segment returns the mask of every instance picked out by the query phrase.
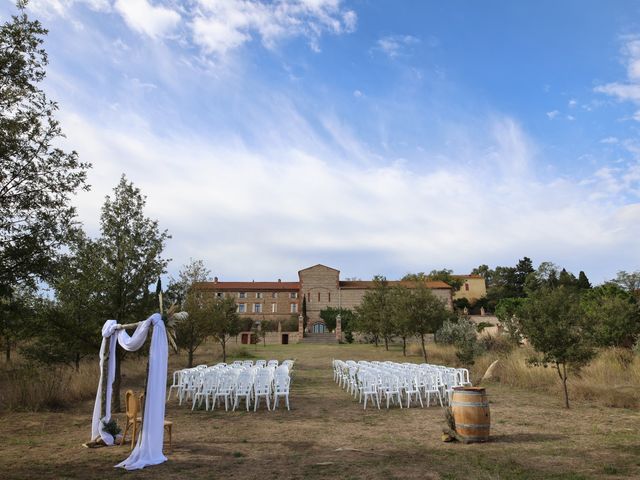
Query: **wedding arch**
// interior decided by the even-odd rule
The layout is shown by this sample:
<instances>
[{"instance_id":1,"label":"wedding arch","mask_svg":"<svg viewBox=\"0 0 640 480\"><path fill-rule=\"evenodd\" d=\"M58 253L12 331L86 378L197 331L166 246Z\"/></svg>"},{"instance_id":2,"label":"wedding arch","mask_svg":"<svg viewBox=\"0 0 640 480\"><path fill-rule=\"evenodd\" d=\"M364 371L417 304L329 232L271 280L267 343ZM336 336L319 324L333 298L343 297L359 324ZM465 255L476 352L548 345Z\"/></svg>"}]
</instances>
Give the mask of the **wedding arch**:
<instances>
[{"instance_id":1,"label":"wedding arch","mask_svg":"<svg viewBox=\"0 0 640 480\"><path fill-rule=\"evenodd\" d=\"M100 442L108 446L115 444L114 436L105 430L105 425L111 418L112 385L115 377L116 349L118 344L127 351L137 351L144 345L150 329L152 332L144 401L142 426L137 443L127 459L115 466L131 470L140 469L147 466L160 464L167 460L163 453L165 401L168 353L168 341L165 323L166 318L160 313L155 313L145 320L134 324L118 324L116 320L107 320L102 329L102 341L100 349L100 375L92 419L92 442ZM181 312L167 316L173 321L181 320L188 314ZM130 336L126 330L136 328Z\"/></svg>"}]
</instances>

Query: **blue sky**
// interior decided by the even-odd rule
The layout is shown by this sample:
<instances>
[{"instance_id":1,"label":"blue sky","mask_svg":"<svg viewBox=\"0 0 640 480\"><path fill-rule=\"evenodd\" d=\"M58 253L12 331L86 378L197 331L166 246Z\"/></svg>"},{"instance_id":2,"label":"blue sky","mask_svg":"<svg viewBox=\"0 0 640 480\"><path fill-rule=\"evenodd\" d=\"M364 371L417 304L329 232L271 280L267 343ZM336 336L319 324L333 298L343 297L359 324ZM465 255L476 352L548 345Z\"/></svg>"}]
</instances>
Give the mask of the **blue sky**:
<instances>
[{"instance_id":1,"label":"blue sky","mask_svg":"<svg viewBox=\"0 0 640 480\"><path fill-rule=\"evenodd\" d=\"M548 260L575 272L582 268L595 283L614 277L618 270L640 270L640 5L631 1L513 1L253 0L31 0L28 10L51 30L45 44L50 61L45 89L60 105L59 117L67 137L65 144L94 165L89 177L93 190L76 198L80 217L90 233L97 233L101 203L124 172L148 196L148 213L173 235L167 250L173 273L191 257L203 259L222 280L296 278L297 270L319 262L341 269L343 277L368 278L378 273L393 279L407 272L446 268L465 274L478 264L513 265L526 254L537 264ZM1 0L0 17L4 20L15 11L13 0Z\"/></svg>"}]
</instances>

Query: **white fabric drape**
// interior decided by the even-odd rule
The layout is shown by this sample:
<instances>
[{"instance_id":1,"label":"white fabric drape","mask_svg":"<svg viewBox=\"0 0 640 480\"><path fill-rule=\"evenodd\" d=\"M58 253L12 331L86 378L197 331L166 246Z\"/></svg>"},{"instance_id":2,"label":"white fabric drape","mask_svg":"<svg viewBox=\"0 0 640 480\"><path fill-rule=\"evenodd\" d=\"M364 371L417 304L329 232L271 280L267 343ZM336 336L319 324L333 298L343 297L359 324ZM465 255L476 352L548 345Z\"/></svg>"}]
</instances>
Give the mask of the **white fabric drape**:
<instances>
[{"instance_id":1,"label":"white fabric drape","mask_svg":"<svg viewBox=\"0 0 640 480\"><path fill-rule=\"evenodd\" d=\"M103 421L108 422L111 416L111 406L112 386L115 376L115 354L116 342L128 351L136 351L144 344L150 327L154 325L149 355L149 369L147 381L147 394L145 400L144 420L138 443L128 458L116 466L130 470L139 469L164 462L166 458L162 453L164 430L164 421L168 348L166 330L160 314L156 313L139 324L131 336L124 330L116 330L117 323L114 319L106 321L101 332L103 337L100 352L100 377L92 421L92 440L100 436L107 445L111 445L115 442L111 435L103 431ZM107 381L105 417L100 418L102 381ZM106 348L109 348L109 355L107 379L102 378L104 360L103 355Z\"/></svg>"},{"instance_id":2,"label":"white fabric drape","mask_svg":"<svg viewBox=\"0 0 640 480\"><path fill-rule=\"evenodd\" d=\"M115 376L116 339L113 335L116 331L117 321L113 320L107 320L104 325L102 331L102 341L100 351L100 376L92 420L92 441L100 436L107 446L114 444L114 438L108 433L103 431L103 421L108 422L111 416L112 387ZM106 401L105 416L101 419L100 417L102 397L102 382L107 381L106 390ZM108 369L107 379L103 379L102 376L104 361L104 353L106 348L109 348Z\"/></svg>"},{"instance_id":3,"label":"white fabric drape","mask_svg":"<svg viewBox=\"0 0 640 480\"><path fill-rule=\"evenodd\" d=\"M147 382L147 394L145 399L144 420L138 442L128 458L115 467L123 467L128 470L140 469L146 466L162 463L168 459L162 454L163 442L167 369L168 347L165 325L159 314L155 314L149 319L154 325L149 356L149 370ZM135 343L138 330L135 331L130 340L130 345ZM120 331L118 339L120 343L120 335L125 332ZM142 338L140 345L145 342ZM150 326L146 325L147 332Z\"/></svg>"}]
</instances>

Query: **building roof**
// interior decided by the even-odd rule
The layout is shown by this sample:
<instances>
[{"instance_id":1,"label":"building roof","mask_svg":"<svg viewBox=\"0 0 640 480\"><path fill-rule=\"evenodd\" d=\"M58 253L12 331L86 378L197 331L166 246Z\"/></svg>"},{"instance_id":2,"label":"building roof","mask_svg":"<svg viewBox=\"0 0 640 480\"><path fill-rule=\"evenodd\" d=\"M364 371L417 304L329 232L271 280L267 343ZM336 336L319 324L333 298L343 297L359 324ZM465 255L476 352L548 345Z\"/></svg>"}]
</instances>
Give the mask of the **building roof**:
<instances>
[{"instance_id":1,"label":"building roof","mask_svg":"<svg viewBox=\"0 0 640 480\"><path fill-rule=\"evenodd\" d=\"M321 264L318 264L302 269L297 273L299 273L304 271L313 269L318 267L322 267L339 273L340 271L334 268Z\"/></svg>"},{"instance_id":2,"label":"building roof","mask_svg":"<svg viewBox=\"0 0 640 480\"><path fill-rule=\"evenodd\" d=\"M454 278L467 279L484 279L484 277L480 275L473 274L469 274L467 275L452 275L450 276Z\"/></svg>"},{"instance_id":3,"label":"building roof","mask_svg":"<svg viewBox=\"0 0 640 480\"><path fill-rule=\"evenodd\" d=\"M340 288L349 289L364 289L373 288L375 282L371 281L340 281ZM425 281L425 286L430 289L452 289L452 287L443 281ZM416 284L414 281L387 281L388 286L400 285L409 288L414 288Z\"/></svg>"},{"instance_id":4,"label":"building roof","mask_svg":"<svg viewBox=\"0 0 640 480\"><path fill-rule=\"evenodd\" d=\"M273 282L221 282L198 282L194 284L194 288L201 290L226 291L298 291L300 288L300 282L283 282L279 281Z\"/></svg>"}]
</instances>

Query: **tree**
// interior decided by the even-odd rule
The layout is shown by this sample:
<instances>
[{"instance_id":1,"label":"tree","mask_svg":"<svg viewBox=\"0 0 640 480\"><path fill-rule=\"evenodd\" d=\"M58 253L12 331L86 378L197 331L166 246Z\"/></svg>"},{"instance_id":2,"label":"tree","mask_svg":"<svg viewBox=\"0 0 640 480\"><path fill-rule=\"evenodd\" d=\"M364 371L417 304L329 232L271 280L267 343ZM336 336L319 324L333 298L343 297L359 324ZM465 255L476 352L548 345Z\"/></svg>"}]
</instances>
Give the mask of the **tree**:
<instances>
[{"instance_id":1,"label":"tree","mask_svg":"<svg viewBox=\"0 0 640 480\"><path fill-rule=\"evenodd\" d=\"M24 349L27 356L46 364L57 363L66 363L74 366L77 372L82 358L97 351L100 343L100 332L104 320L102 291L103 287L100 275L101 259L104 254L99 243L88 238L82 233L70 248L69 254L63 257L51 282L51 286L55 294L55 302L43 302L33 334L34 340Z\"/></svg>"},{"instance_id":2,"label":"tree","mask_svg":"<svg viewBox=\"0 0 640 480\"><path fill-rule=\"evenodd\" d=\"M336 327L336 319L337 315L341 315L341 328L348 343L352 343L353 339L353 331L356 315L351 309L328 307L320 311L320 316L329 330L334 330Z\"/></svg>"},{"instance_id":3,"label":"tree","mask_svg":"<svg viewBox=\"0 0 640 480\"><path fill-rule=\"evenodd\" d=\"M146 200L139 190L122 175L119 183L114 189L113 198L107 196L103 205L100 223L101 227L101 236L98 241L103 253L100 271L105 312L108 318L116 319L120 323L136 322L148 314L150 309L157 308L155 296L151 294L149 288L166 269L168 261L161 256L167 240L172 237L165 231L160 232L157 220L151 220L143 214ZM125 351L118 348L115 376L113 387L113 405L116 412L120 412L120 387L121 383L120 366Z\"/></svg>"},{"instance_id":4,"label":"tree","mask_svg":"<svg viewBox=\"0 0 640 480\"><path fill-rule=\"evenodd\" d=\"M0 297L0 338L4 344L5 361L10 363L12 350L20 339L29 336L31 328L37 315L37 311L36 307L37 301L35 288L28 286L18 286L14 291L12 295L7 297Z\"/></svg>"},{"instance_id":5,"label":"tree","mask_svg":"<svg viewBox=\"0 0 640 480\"><path fill-rule=\"evenodd\" d=\"M411 289L405 305L409 331L420 338L424 359L427 363L427 353L425 343L425 336L429 334L434 334L443 324L447 320L456 316L446 306L444 302L433 294L422 282L418 282L413 290Z\"/></svg>"},{"instance_id":6,"label":"tree","mask_svg":"<svg viewBox=\"0 0 640 480\"><path fill-rule=\"evenodd\" d=\"M450 320L446 320L441 328L436 332L435 339L438 343L448 344L453 345L457 348L456 355L459 361L464 365L473 365L475 356L479 353L480 349L477 337L478 330L477 325L466 316L458 318L456 321Z\"/></svg>"},{"instance_id":7,"label":"tree","mask_svg":"<svg viewBox=\"0 0 640 480\"><path fill-rule=\"evenodd\" d=\"M238 314L236 312L236 305L233 297L226 297L221 299L217 297L214 301L213 308L210 319L212 326L212 333L215 338L220 344L222 348L223 358L223 362L226 362L226 345L229 338L237 335L241 332L241 327Z\"/></svg>"},{"instance_id":8,"label":"tree","mask_svg":"<svg viewBox=\"0 0 640 480\"><path fill-rule=\"evenodd\" d=\"M452 287L454 293L460 290L464 284L464 280L452 276L454 270L445 269L440 270L432 270L428 276L428 280L433 281L442 281L446 283Z\"/></svg>"},{"instance_id":9,"label":"tree","mask_svg":"<svg viewBox=\"0 0 640 480\"><path fill-rule=\"evenodd\" d=\"M625 290L633 294L637 295L640 291L640 270L630 273L623 271L619 271L615 279L611 280L611 282L616 284Z\"/></svg>"},{"instance_id":10,"label":"tree","mask_svg":"<svg viewBox=\"0 0 640 480\"><path fill-rule=\"evenodd\" d=\"M493 279L496 272L488 267L490 266L483 264L471 270L471 275L478 275L484 278L485 280L486 287L489 288L493 285Z\"/></svg>"},{"instance_id":11,"label":"tree","mask_svg":"<svg viewBox=\"0 0 640 480\"><path fill-rule=\"evenodd\" d=\"M165 297L170 303L175 303L180 306L187 298L188 294L195 283L206 282L211 281L210 272L206 267L203 260L190 258L188 263L182 266L178 274L178 279L171 277L169 283Z\"/></svg>"},{"instance_id":12,"label":"tree","mask_svg":"<svg viewBox=\"0 0 640 480\"><path fill-rule=\"evenodd\" d=\"M406 356L406 351L407 339L414 334L408 313L409 300L411 293L408 288L401 285L396 285L391 288L389 299L390 308L389 311L389 317L395 333L402 339L403 351L403 356Z\"/></svg>"},{"instance_id":13,"label":"tree","mask_svg":"<svg viewBox=\"0 0 640 480\"><path fill-rule=\"evenodd\" d=\"M640 332L640 317L637 304L632 295L615 284L610 283L594 288L588 291L583 295L581 304L588 322L590 331L595 344L602 347L613 346L631 347L636 337Z\"/></svg>"},{"instance_id":14,"label":"tree","mask_svg":"<svg viewBox=\"0 0 640 480\"><path fill-rule=\"evenodd\" d=\"M209 281L210 272L205 266L203 261L190 259L189 263L183 266L178 275L178 279L171 279L167 292L168 299L180 305L189 315L187 319L177 324L176 329L176 343L178 347L186 350L188 355L187 368L193 367L193 355L198 348L212 333L211 318L213 314L213 302L204 293L193 288L195 283Z\"/></svg>"},{"instance_id":15,"label":"tree","mask_svg":"<svg viewBox=\"0 0 640 480\"><path fill-rule=\"evenodd\" d=\"M580 270L577 282L577 287L582 290L584 290L592 288L591 284L588 279L584 271Z\"/></svg>"},{"instance_id":16,"label":"tree","mask_svg":"<svg viewBox=\"0 0 640 480\"><path fill-rule=\"evenodd\" d=\"M388 319L388 300L389 288L387 280L384 276L375 276L373 280L374 287L367 291L363 297L360 305L356 309L358 331L371 335L374 341L376 346L378 346L380 337L383 336L388 350L388 343L390 332L388 326L390 323ZM383 326L386 321L387 325Z\"/></svg>"},{"instance_id":17,"label":"tree","mask_svg":"<svg viewBox=\"0 0 640 480\"><path fill-rule=\"evenodd\" d=\"M525 299L521 298L508 298L500 300L495 311L495 316L499 319L507 334L509 339L516 345L520 345L523 339L522 328L519 321L518 313Z\"/></svg>"},{"instance_id":18,"label":"tree","mask_svg":"<svg viewBox=\"0 0 640 480\"><path fill-rule=\"evenodd\" d=\"M530 362L544 365L553 364L562 382L565 403L565 407L569 409L569 399L567 383L569 370L576 370L587 363L595 354L588 333L588 327L580 305L580 298L575 290L560 286L554 289L543 288L534 293L524 301L517 313L523 333L539 355Z\"/></svg>"},{"instance_id":19,"label":"tree","mask_svg":"<svg viewBox=\"0 0 640 480\"><path fill-rule=\"evenodd\" d=\"M59 123L54 116L58 107L38 86L46 76L47 55L42 46L44 36L48 33L38 21L30 21L25 12L26 0L17 3L20 12L0 27L0 297L9 298L18 284L32 284L48 277L60 247L68 241L76 229L75 210L70 204L70 197L80 190L87 190L86 175L90 164L79 162L77 152L66 152L56 146L64 136Z\"/></svg>"}]
</instances>

